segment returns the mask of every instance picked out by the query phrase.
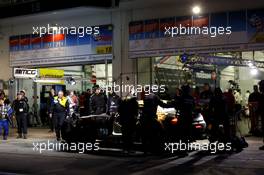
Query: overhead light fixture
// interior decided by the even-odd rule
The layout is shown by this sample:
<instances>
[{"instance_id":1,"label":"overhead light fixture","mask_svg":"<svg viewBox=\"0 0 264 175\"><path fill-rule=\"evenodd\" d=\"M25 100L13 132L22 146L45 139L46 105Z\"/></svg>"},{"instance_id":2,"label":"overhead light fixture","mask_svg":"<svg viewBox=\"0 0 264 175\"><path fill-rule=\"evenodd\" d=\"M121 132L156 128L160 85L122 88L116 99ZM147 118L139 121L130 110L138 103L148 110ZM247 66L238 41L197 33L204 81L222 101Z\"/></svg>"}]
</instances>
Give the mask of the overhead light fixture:
<instances>
[{"instance_id":1,"label":"overhead light fixture","mask_svg":"<svg viewBox=\"0 0 264 175\"><path fill-rule=\"evenodd\" d=\"M248 61L247 65L251 68L255 67L254 66L254 63L250 61Z\"/></svg>"},{"instance_id":2,"label":"overhead light fixture","mask_svg":"<svg viewBox=\"0 0 264 175\"><path fill-rule=\"evenodd\" d=\"M197 15L198 14L201 12L201 8L198 6L194 6L192 9L193 14Z\"/></svg>"},{"instance_id":3,"label":"overhead light fixture","mask_svg":"<svg viewBox=\"0 0 264 175\"><path fill-rule=\"evenodd\" d=\"M72 77L70 77L65 80L69 83L68 84L72 85L76 85L76 80Z\"/></svg>"},{"instance_id":4,"label":"overhead light fixture","mask_svg":"<svg viewBox=\"0 0 264 175\"><path fill-rule=\"evenodd\" d=\"M253 68L250 70L250 74L254 76L258 74L258 69L257 68Z\"/></svg>"},{"instance_id":5,"label":"overhead light fixture","mask_svg":"<svg viewBox=\"0 0 264 175\"><path fill-rule=\"evenodd\" d=\"M252 61L251 63L250 61L248 64L249 67L252 67L253 65Z\"/></svg>"}]
</instances>

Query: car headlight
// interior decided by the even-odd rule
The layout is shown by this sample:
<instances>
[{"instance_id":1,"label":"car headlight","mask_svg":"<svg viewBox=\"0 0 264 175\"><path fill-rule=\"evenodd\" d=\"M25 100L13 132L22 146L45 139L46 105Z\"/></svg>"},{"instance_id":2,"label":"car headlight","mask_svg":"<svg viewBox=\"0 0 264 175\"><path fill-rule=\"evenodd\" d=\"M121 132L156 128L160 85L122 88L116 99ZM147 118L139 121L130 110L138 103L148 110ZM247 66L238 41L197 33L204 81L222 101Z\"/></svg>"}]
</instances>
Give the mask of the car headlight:
<instances>
[{"instance_id":1,"label":"car headlight","mask_svg":"<svg viewBox=\"0 0 264 175\"><path fill-rule=\"evenodd\" d=\"M169 122L173 125L176 125L178 122L178 118L174 117L176 118L174 118Z\"/></svg>"}]
</instances>

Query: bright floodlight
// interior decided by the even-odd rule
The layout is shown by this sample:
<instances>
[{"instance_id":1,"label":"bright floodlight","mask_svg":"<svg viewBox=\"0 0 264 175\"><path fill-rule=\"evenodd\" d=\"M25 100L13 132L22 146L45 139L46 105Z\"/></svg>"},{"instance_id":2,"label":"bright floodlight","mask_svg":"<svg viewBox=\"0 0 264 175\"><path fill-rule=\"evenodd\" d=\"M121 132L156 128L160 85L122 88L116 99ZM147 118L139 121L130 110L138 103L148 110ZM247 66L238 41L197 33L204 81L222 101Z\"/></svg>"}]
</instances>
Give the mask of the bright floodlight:
<instances>
[{"instance_id":1,"label":"bright floodlight","mask_svg":"<svg viewBox=\"0 0 264 175\"><path fill-rule=\"evenodd\" d=\"M250 70L251 75L255 76L256 75L258 74L258 70L255 68L254 68Z\"/></svg>"},{"instance_id":2,"label":"bright floodlight","mask_svg":"<svg viewBox=\"0 0 264 175\"><path fill-rule=\"evenodd\" d=\"M255 66L254 65L252 62L248 62L248 66L251 67Z\"/></svg>"},{"instance_id":3,"label":"bright floodlight","mask_svg":"<svg viewBox=\"0 0 264 175\"><path fill-rule=\"evenodd\" d=\"M199 6L195 6L192 8L192 12L195 14L199 14L201 12L201 8Z\"/></svg>"}]
</instances>

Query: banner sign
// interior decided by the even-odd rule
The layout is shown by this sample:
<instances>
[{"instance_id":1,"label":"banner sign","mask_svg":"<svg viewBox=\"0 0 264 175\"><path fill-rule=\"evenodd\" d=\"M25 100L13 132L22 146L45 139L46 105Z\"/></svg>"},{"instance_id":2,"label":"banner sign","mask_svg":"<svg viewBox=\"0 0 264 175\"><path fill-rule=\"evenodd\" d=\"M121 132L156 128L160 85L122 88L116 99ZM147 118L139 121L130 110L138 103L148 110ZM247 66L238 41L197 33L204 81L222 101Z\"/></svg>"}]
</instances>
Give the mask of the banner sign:
<instances>
[{"instance_id":1,"label":"banner sign","mask_svg":"<svg viewBox=\"0 0 264 175\"><path fill-rule=\"evenodd\" d=\"M39 71L39 77L42 78L63 78L64 76L64 70L58 69L52 69L40 68Z\"/></svg>"},{"instance_id":2,"label":"banner sign","mask_svg":"<svg viewBox=\"0 0 264 175\"><path fill-rule=\"evenodd\" d=\"M14 68L14 77L17 78L33 78L37 77L38 73L38 70L36 69L32 69L18 68Z\"/></svg>"},{"instance_id":3,"label":"banner sign","mask_svg":"<svg viewBox=\"0 0 264 175\"><path fill-rule=\"evenodd\" d=\"M9 40L10 49L10 66L14 67L23 65L24 66L34 66L53 65L71 63L90 62L99 61L107 59L112 59L112 51L113 29L113 25L104 25L99 27L99 35L92 35L86 34L81 37L76 34L70 34L72 33L65 34L61 33L57 34L46 34L40 37L40 35L36 34L25 35L15 36L11 36Z\"/></svg>"},{"instance_id":4,"label":"banner sign","mask_svg":"<svg viewBox=\"0 0 264 175\"><path fill-rule=\"evenodd\" d=\"M264 46L264 9L255 9L253 10L243 10L231 12L223 12L194 16L173 17L140 21L132 21L129 25L129 57L132 58L159 56L178 55L184 53L184 52L192 54L197 53L207 53L220 52L239 51L263 50ZM172 28L174 33L176 35L172 35ZM200 34L192 34L196 32Z\"/></svg>"}]
</instances>

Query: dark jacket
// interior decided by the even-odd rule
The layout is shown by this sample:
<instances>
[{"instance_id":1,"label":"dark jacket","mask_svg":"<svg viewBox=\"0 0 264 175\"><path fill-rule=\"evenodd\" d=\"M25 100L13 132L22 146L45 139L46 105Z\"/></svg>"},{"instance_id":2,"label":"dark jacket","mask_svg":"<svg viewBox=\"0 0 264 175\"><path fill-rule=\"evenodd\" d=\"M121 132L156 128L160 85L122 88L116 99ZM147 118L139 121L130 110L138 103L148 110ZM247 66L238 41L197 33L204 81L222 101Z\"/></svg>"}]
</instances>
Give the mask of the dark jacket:
<instances>
[{"instance_id":1,"label":"dark jacket","mask_svg":"<svg viewBox=\"0 0 264 175\"><path fill-rule=\"evenodd\" d=\"M182 120L188 122L186 121L191 122L192 120L192 116L194 109L195 105L195 101L193 97L191 95L185 94L187 95L182 95L180 99L180 102L179 107L181 115L180 115Z\"/></svg>"},{"instance_id":2,"label":"dark jacket","mask_svg":"<svg viewBox=\"0 0 264 175\"><path fill-rule=\"evenodd\" d=\"M210 120L218 123L222 123L226 120L227 120L228 115L227 114L227 104L223 96L214 96L211 100L209 106L210 111L211 115L210 116Z\"/></svg>"},{"instance_id":3,"label":"dark jacket","mask_svg":"<svg viewBox=\"0 0 264 175\"><path fill-rule=\"evenodd\" d=\"M95 94L91 96L91 114L98 115L99 115L106 112L106 102L105 97L104 95L100 93L101 94Z\"/></svg>"},{"instance_id":4,"label":"dark jacket","mask_svg":"<svg viewBox=\"0 0 264 175\"><path fill-rule=\"evenodd\" d=\"M254 92L250 94L248 100L248 102L257 102L258 103L259 102L261 97L261 93L257 92Z\"/></svg>"},{"instance_id":5,"label":"dark jacket","mask_svg":"<svg viewBox=\"0 0 264 175\"><path fill-rule=\"evenodd\" d=\"M28 105L26 101L24 99L18 100L16 99L13 103L13 105L12 105L16 115L23 114L27 113L29 109L28 110Z\"/></svg>"},{"instance_id":6,"label":"dark jacket","mask_svg":"<svg viewBox=\"0 0 264 175\"><path fill-rule=\"evenodd\" d=\"M135 125L136 121L136 117L138 116L138 103L136 98L131 98L129 99L125 99L121 101L119 106L118 111L119 112L121 125Z\"/></svg>"},{"instance_id":7,"label":"dark jacket","mask_svg":"<svg viewBox=\"0 0 264 175\"><path fill-rule=\"evenodd\" d=\"M47 105L47 109L48 113L52 113L51 109L54 104L54 96L49 95L51 96L48 98Z\"/></svg>"},{"instance_id":8,"label":"dark jacket","mask_svg":"<svg viewBox=\"0 0 264 175\"><path fill-rule=\"evenodd\" d=\"M55 98L54 96L54 100L51 106L50 112L55 115L65 115L63 116L69 115L69 103L66 97L62 97L64 98L62 100L58 99L57 95Z\"/></svg>"},{"instance_id":9,"label":"dark jacket","mask_svg":"<svg viewBox=\"0 0 264 175\"><path fill-rule=\"evenodd\" d=\"M115 94L111 95L109 95L109 97L107 101L107 113L109 113L114 112L114 113L118 111L118 108L120 104L121 100L119 96Z\"/></svg>"},{"instance_id":10,"label":"dark jacket","mask_svg":"<svg viewBox=\"0 0 264 175\"><path fill-rule=\"evenodd\" d=\"M259 112L262 118L262 119L263 121L264 120L264 98L264 94L262 94L260 95L259 106ZM262 126L263 128L264 129L264 126ZM264 125L264 121L261 122L263 122ZM264 135L264 130L263 132Z\"/></svg>"},{"instance_id":11,"label":"dark jacket","mask_svg":"<svg viewBox=\"0 0 264 175\"><path fill-rule=\"evenodd\" d=\"M86 115L90 115L90 114L91 106L90 108L91 102L91 94L87 93L86 93L84 97L84 103L85 113Z\"/></svg>"},{"instance_id":12,"label":"dark jacket","mask_svg":"<svg viewBox=\"0 0 264 175\"><path fill-rule=\"evenodd\" d=\"M209 101L213 96L213 92L210 90L205 91L201 92L200 97L200 99L204 100L208 100L208 104L209 102Z\"/></svg>"}]
</instances>

